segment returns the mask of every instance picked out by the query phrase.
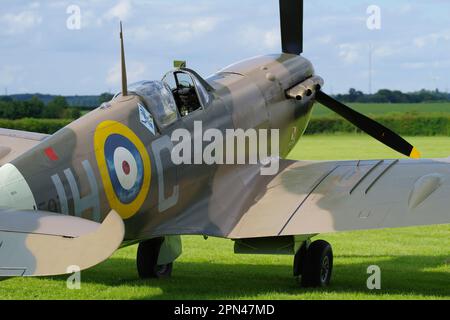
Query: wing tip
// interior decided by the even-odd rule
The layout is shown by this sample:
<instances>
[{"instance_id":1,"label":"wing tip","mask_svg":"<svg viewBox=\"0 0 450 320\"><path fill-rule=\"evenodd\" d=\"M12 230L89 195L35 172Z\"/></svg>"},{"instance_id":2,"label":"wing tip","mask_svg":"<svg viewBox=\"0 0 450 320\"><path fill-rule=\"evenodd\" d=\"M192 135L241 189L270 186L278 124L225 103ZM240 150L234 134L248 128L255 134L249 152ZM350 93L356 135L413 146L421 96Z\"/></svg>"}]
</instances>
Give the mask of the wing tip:
<instances>
[{"instance_id":1,"label":"wing tip","mask_svg":"<svg viewBox=\"0 0 450 320\"><path fill-rule=\"evenodd\" d=\"M63 235L27 232L8 232L8 236L6 239L6 248L0 251L0 277L20 277L43 276L51 276L62 275L72 273L71 266L75 266L81 271L92 267L106 260L119 248L123 241L125 234L125 226L123 220L116 211L112 210L109 214L94 232L89 231L77 237L66 237ZM63 219L67 219L66 223L72 223L72 217L60 217ZM40 223L45 223L44 219L40 219ZM5 232L0 231L0 237ZM46 223L51 223L50 219ZM10 256L13 251L14 255ZM85 227L81 224L81 228Z\"/></svg>"}]
</instances>

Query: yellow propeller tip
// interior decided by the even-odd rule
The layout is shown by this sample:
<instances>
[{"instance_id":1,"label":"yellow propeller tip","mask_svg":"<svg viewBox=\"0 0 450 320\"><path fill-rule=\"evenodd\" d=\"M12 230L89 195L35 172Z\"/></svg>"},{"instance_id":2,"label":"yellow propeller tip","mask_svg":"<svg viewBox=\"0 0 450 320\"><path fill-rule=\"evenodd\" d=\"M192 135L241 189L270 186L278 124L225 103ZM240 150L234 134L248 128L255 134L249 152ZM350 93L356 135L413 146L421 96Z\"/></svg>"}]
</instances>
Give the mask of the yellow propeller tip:
<instances>
[{"instance_id":1,"label":"yellow propeller tip","mask_svg":"<svg viewBox=\"0 0 450 320\"><path fill-rule=\"evenodd\" d=\"M415 148L414 147L410 155L410 158L416 159L420 159L421 157L421 153Z\"/></svg>"}]
</instances>

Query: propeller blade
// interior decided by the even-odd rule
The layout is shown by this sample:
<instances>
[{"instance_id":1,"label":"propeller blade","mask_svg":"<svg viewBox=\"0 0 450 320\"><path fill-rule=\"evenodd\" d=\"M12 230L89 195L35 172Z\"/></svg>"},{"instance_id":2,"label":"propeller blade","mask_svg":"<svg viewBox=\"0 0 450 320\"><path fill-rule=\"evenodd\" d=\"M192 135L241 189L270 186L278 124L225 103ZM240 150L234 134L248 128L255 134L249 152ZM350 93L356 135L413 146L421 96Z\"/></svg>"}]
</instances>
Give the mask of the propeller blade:
<instances>
[{"instance_id":1,"label":"propeller blade","mask_svg":"<svg viewBox=\"0 0 450 320\"><path fill-rule=\"evenodd\" d=\"M316 92L316 100L323 105L341 116L366 133L387 146L400 153L409 157L417 159L421 157L420 152L413 146L397 134L384 126L362 114L357 112L329 96L321 91Z\"/></svg>"},{"instance_id":2,"label":"propeller blade","mask_svg":"<svg viewBox=\"0 0 450 320\"><path fill-rule=\"evenodd\" d=\"M303 52L303 0L280 0L280 13L281 29L282 47L283 53L295 54L298 55Z\"/></svg>"}]
</instances>

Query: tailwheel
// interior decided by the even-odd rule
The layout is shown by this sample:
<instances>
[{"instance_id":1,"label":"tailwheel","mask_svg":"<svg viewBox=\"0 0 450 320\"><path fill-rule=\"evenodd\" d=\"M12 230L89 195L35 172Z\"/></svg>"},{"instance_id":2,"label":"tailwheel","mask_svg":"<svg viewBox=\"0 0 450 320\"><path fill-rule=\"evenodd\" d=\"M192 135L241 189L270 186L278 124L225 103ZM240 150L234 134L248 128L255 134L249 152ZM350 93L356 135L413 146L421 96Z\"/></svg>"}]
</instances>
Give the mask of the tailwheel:
<instances>
[{"instance_id":1,"label":"tailwheel","mask_svg":"<svg viewBox=\"0 0 450 320\"><path fill-rule=\"evenodd\" d=\"M137 268L140 279L147 279L154 278L158 279L163 278L167 278L171 276L173 267L173 263L158 265L158 259L160 251L164 238L156 238L139 243L137 254Z\"/></svg>"},{"instance_id":2,"label":"tailwheel","mask_svg":"<svg viewBox=\"0 0 450 320\"><path fill-rule=\"evenodd\" d=\"M314 242L309 246L304 254L300 255L297 259L303 258L304 262L301 262L301 285L304 287L325 287L329 285L331 279L333 267L333 254L331 245L327 242L322 240L319 240ZM300 262L297 261L298 266Z\"/></svg>"}]
</instances>

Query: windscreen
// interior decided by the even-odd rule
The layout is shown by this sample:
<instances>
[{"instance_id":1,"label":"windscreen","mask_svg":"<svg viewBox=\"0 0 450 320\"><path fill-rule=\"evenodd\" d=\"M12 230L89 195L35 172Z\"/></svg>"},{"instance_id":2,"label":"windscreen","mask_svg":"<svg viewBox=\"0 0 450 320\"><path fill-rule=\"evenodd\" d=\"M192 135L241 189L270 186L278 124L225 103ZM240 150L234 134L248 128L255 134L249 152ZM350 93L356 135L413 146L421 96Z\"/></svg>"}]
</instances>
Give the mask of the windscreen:
<instances>
[{"instance_id":1,"label":"windscreen","mask_svg":"<svg viewBox=\"0 0 450 320\"><path fill-rule=\"evenodd\" d=\"M142 81L129 86L128 91L136 94L142 98L160 126L165 127L171 124L177 120L179 116L178 115L177 107L172 93L169 87L164 83L160 81Z\"/></svg>"}]
</instances>

